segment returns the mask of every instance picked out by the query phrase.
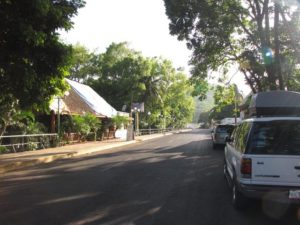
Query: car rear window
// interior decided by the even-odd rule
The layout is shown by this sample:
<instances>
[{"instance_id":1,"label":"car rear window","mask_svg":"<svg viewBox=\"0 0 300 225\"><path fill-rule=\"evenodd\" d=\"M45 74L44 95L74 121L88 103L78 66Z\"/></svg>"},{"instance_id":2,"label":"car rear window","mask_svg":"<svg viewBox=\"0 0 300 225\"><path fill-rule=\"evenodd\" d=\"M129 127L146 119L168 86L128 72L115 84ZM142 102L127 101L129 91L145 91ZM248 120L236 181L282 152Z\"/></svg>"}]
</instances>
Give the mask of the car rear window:
<instances>
[{"instance_id":1,"label":"car rear window","mask_svg":"<svg viewBox=\"0 0 300 225\"><path fill-rule=\"evenodd\" d=\"M266 122L255 122L253 126L249 140L249 153L254 154L260 154L283 155L300 155L300 121L271 121Z\"/></svg>"},{"instance_id":2,"label":"car rear window","mask_svg":"<svg viewBox=\"0 0 300 225\"><path fill-rule=\"evenodd\" d=\"M218 127L217 125L216 132L219 133L226 133L231 134L234 128L234 126L230 125L219 125Z\"/></svg>"}]
</instances>

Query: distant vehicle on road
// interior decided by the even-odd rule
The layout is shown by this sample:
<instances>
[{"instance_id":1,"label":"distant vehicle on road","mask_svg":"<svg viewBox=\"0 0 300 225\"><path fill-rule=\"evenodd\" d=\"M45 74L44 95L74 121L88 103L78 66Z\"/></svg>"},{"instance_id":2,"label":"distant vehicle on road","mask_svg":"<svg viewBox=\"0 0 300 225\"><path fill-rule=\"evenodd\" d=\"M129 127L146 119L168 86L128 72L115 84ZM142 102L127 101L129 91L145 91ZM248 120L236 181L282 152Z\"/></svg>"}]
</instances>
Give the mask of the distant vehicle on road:
<instances>
[{"instance_id":1,"label":"distant vehicle on road","mask_svg":"<svg viewBox=\"0 0 300 225\"><path fill-rule=\"evenodd\" d=\"M224 167L224 173L232 190L232 202L236 209L244 208L247 204L247 198L258 198L287 204L294 203L300 204L300 93L276 93L269 92L255 95L253 99L252 108L250 103L249 111L254 116L241 122L233 132L232 136L226 140ZM270 99L273 99L275 106L270 103ZM288 106L282 107L287 104Z\"/></svg>"},{"instance_id":2,"label":"distant vehicle on road","mask_svg":"<svg viewBox=\"0 0 300 225\"><path fill-rule=\"evenodd\" d=\"M215 149L218 145L222 145L224 146L226 142L225 141L226 137L229 137L231 134L235 126L232 124L221 124L217 125L213 128L212 133L213 148Z\"/></svg>"}]
</instances>

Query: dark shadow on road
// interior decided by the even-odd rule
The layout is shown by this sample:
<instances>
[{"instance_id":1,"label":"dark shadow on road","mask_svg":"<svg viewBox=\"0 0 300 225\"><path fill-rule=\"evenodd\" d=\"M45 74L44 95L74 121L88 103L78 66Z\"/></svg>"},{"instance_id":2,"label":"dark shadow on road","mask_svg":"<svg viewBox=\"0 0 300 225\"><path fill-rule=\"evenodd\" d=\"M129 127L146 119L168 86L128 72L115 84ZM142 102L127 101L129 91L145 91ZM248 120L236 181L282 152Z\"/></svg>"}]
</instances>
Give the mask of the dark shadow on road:
<instances>
[{"instance_id":1,"label":"dark shadow on road","mask_svg":"<svg viewBox=\"0 0 300 225\"><path fill-rule=\"evenodd\" d=\"M211 140L207 137L198 138L197 133L184 134L193 140L172 148L172 137L165 138L161 147L150 147L159 144L155 141L149 141L143 144L134 146L135 148L67 160L61 160L57 162L37 167L32 167L30 172L9 175L2 178L0 184L0 224L32 224L101 224L118 225L125 224L146 225L150 224L171 225L226 225L253 225L300 224L295 215L298 208L292 208L280 219L270 219L263 213L259 202L252 202L247 210L243 212L239 212L233 209L230 203L230 191L225 182L222 172L223 151L214 151L211 147ZM181 138L180 134L175 137L174 141Z\"/></svg>"}]
</instances>

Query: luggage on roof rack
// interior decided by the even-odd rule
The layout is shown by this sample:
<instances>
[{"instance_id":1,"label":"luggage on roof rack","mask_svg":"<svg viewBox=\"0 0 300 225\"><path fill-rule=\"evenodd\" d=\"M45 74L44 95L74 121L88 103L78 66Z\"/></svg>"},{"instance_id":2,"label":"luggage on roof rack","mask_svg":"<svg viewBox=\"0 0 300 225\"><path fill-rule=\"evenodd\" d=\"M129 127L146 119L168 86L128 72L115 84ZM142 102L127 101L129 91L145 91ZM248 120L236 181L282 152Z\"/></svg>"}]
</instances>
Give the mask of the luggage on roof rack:
<instances>
[{"instance_id":1,"label":"luggage on roof rack","mask_svg":"<svg viewBox=\"0 0 300 225\"><path fill-rule=\"evenodd\" d=\"M257 116L255 117L266 116L300 116L300 92L282 91L270 91L268 92L261 92L253 95L250 101L249 108L249 116L252 117Z\"/></svg>"}]
</instances>

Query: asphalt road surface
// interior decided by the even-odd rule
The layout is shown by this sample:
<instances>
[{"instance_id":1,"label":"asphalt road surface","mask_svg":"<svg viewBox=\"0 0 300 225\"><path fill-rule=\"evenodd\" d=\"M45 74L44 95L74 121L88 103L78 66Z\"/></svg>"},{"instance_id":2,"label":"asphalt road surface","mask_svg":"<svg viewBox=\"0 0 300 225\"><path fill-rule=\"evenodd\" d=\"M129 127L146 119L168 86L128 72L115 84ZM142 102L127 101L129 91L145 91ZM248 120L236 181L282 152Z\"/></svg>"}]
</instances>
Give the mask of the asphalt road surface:
<instances>
[{"instance_id":1,"label":"asphalt road surface","mask_svg":"<svg viewBox=\"0 0 300 225\"><path fill-rule=\"evenodd\" d=\"M13 225L24 224L28 225L85 224L126 225L243 225L287 225L300 224L300 208L296 206L287 208L266 202L253 201L245 211L239 212L232 207L230 201L230 191L223 176L223 149L213 150L209 131L197 129L190 132L172 135L117 149L107 151L87 156L57 161L46 165L42 165L7 174L0 178L0 225Z\"/></svg>"}]
</instances>

